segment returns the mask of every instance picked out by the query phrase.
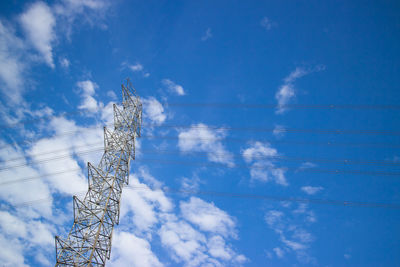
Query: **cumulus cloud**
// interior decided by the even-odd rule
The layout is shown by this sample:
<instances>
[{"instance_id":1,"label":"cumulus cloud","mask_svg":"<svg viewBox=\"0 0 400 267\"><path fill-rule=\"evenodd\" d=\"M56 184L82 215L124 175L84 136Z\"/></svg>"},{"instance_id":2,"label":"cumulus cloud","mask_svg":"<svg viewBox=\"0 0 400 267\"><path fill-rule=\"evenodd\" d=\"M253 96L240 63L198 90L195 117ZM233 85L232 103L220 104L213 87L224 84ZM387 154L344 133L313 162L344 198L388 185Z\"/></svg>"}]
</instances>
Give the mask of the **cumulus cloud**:
<instances>
[{"instance_id":1,"label":"cumulus cloud","mask_svg":"<svg viewBox=\"0 0 400 267\"><path fill-rule=\"evenodd\" d=\"M224 146L221 141L226 135L224 129L213 129L204 124L201 123L192 125L190 129L180 131L178 137L179 137L178 146L181 151L185 153L194 152L203 152L207 153L208 159L209 161L219 163L225 164L230 167L234 166L233 156L232 153L228 152Z\"/></svg>"},{"instance_id":2,"label":"cumulus cloud","mask_svg":"<svg viewBox=\"0 0 400 267\"><path fill-rule=\"evenodd\" d=\"M128 68L134 72L138 72L143 70L143 65L139 63L136 63L136 64L128 66L130 67Z\"/></svg>"},{"instance_id":3,"label":"cumulus cloud","mask_svg":"<svg viewBox=\"0 0 400 267\"><path fill-rule=\"evenodd\" d=\"M54 68L53 56L52 49L53 51L52 44L56 37L54 29L56 22L55 18L50 7L46 3L42 2L36 2L29 7L20 17L20 21L25 32L29 40L35 49L41 54L45 61L50 67Z\"/></svg>"},{"instance_id":4,"label":"cumulus cloud","mask_svg":"<svg viewBox=\"0 0 400 267\"><path fill-rule=\"evenodd\" d=\"M154 123L158 125L162 124L167 118L167 116L165 113L163 105L155 98L154 97L150 97L148 98L144 98L142 99L143 107L143 116L145 120L149 120L151 122L149 123Z\"/></svg>"},{"instance_id":5,"label":"cumulus cloud","mask_svg":"<svg viewBox=\"0 0 400 267\"><path fill-rule=\"evenodd\" d=\"M226 243L226 239L218 235L208 235L197 230L185 220L181 220L174 215L169 215L164 217L163 223L159 231L159 236L164 247L168 249L176 262L181 263L185 266L240 266L248 260L245 256L234 251L230 245Z\"/></svg>"},{"instance_id":6,"label":"cumulus cloud","mask_svg":"<svg viewBox=\"0 0 400 267\"><path fill-rule=\"evenodd\" d=\"M146 250L144 258L151 258L143 263L152 261L158 264L151 253L150 243L153 239L153 235L157 234L163 248L167 250L170 257L175 263L180 263L184 266L222 266L226 265L233 266L239 266L247 260L245 256L236 252L228 241L237 236L235 220L226 212L220 209L216 205L194 197L179 203L179 212L175 212L173 201L165 195L162 190L152 188L148 184L162 186L162 183L150 174L147 168L141 167L130 179L130 186L125 189L122 197L121 218L120 228L129 228L131 237L126 234L128 243L135 241L142 247L137 250ZM112 262L118 262L121 266L139 264L131 259L124 260L123 253L128 257L130 249L126 249L126 253L119 252L119 245L113 247ZM199 218L195 218L194 213L200 214Z\"/></svg>"},{"instance_id":7,"label":"cumulus cloud","mask_svg":"<svg viewBox=\"0 0 400 267\"><path fill-rule=\"evenodd\" d=\"M279 155L276 149L272 148L269 143L263 143L258 141L251 144L247 148L242 151L242 155L245 161L251 164L250 169L250 174L252 179L264 182L273 181L278 184L285 186L289 185L285 176L285 169L276 167L271 158L275 157Z\"/></svg>"},{"instance_id":8,"label":"cumulus cloud","mask_svg":"<svg viewBox=\"0 0 400 267\"><path fill-rule=\"evenodd\" d=\"M162 82L163 85L167 88L169 92L177 95L182 96L186 94L183 87L181 85L177 84L169 79L163 79Z\"/></svg>"},{"instance_id":9,"label":"cumulus cloud","mask_svg":"<svg viewBox=\"0 0 400 267\"><path fill-rule=\"evenodd\" d=\"M77 108L81 109L89 111L89 112L96 113L102 105L98 103L96 99L93 97L95 93L96 88L98 88L97 84L89 80L85 80L87 81L81 81L77 83L77 85L82 91L82 102L80 106Z\"/></svg>"},{"instance_id":10,"label":"cumulus cloud","mask_svg":"<svg viewBox=\"0 0 400 267\"><path fill-rule=\"evenodd\" d=\"M283 114L287 109L286 105L296 96L296 93L294 84L296 80L302 77L311 73L321 71L325 69L324 65L320 65L310 69L306 69L301 67L298 67L293 71L286 77L285 76L284 82L279 88L275 95L275 97L278 103L278 108L277 106L276 113L279 114Z\"/></svg>"},{"instance_id":11,"label":"cumulus cloud","mask_svg":"<svg viewBox=\"0 0 400 267\"><path fill-rule=\"evenodd\" d=\"M26 68L26 64L24 60L22 60L23 56L23 51L25 47L24 42L19 38L15 36L15 30L11 26L7 26L0 20L0 79L4 85L1 87L2 93L8 97L8 99L12 101L12 103L21 103L22 99L22 95L24 91L22 74Z\"/></svg>"},{"instance_id":12,"label":"cumulus cloud","mask_svg":"<svg viewBox=\"0 0 400 267\"><path fill-rule=\"evenodd\" d=\"M216 207L213 203L209 203L195 197L191 197L189 201L180 203L180 209L181 209L183 218L195 225L199 227L201 230L206 231L224 236L236 236L235 229L235 223L232 218L227 213Z\"/></svg>"},{"instance_id":13,"label":"cumulus cloud","mask_svg":"<svg viewBox=\"0 0 400 267\"><path fill-rule=\"evenodd\" d=\"M15 266L29 266L24 264L25 262L24 258L28 253L26 247L27 244L43 252L48 252L50 247L55 243L53 237L55 228L52 223L44 222L43 220L33 219L29 216L17 216L8 211L0 211L0 229L2 234L0 234L0 244L3 248L0 254L0 261L4 264Z\"/></svg>"},{"instance_id":14,"label":"cumulus cloud","mask_svg":"<svg viewBox=\"0 0 400 267\"><path fill-rule=\"evenodd\" d=\"M317 193L322 190L323 190L323 187L319 186L315 187L316 186L304 186L300 188L302 189L301 190L309 195L313 195Z\"/></svg>"},{"instance_id":15,"label":"cumulus cloud","mask_svg":"<svg viewBox=\"0 0 400 267\"><path fill-rule=\"evenodd\" d=\"M113 266L128 267L159 267L164 266L153 252L150 243L146 239L140 238L131 233L122 231L117 231L114 235L113 242L113 249L112 258L109 264Z\"/></svg>"}]
</instances>

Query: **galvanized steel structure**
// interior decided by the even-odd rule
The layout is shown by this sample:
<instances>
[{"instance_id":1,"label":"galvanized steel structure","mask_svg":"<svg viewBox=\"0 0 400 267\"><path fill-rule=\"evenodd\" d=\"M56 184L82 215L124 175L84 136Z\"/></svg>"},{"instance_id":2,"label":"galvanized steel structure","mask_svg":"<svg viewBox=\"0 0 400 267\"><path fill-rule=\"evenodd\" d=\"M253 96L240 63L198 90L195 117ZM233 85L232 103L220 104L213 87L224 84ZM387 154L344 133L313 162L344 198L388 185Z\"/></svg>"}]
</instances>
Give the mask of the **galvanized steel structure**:
<instances>
[{"instance_id":1,"label":"galvanized steel structure","mask_svg":"<svg viewBox=\"0 0 400 267\"><path fill-rule=\"evenodd\" d=\"M56 266L105 266L106 260L110 259L112 240L112 236L114 225L119 223L120 202L123 186L129 183L129 167L130 159L135 159L135 138L140 136L142 116L142 104L134 89L128 80L126 86L122 85L123 102L121 108L114 104L114 131L104 128L104 153L97 168L88 162L88 180L89 188L83 200L73 196L74 222L66 240L56 236Z\"/></svg>"}]
</instances>

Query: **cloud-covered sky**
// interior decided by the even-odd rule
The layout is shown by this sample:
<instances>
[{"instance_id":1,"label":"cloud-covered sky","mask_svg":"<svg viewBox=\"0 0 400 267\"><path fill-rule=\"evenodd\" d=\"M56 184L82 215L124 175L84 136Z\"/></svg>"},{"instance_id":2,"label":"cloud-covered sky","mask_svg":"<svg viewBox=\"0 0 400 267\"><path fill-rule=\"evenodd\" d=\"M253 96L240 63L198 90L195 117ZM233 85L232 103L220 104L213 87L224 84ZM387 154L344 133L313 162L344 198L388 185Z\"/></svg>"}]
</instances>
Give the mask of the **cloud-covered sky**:
<instances>
[{"instance_id":1,"label":"cloud-covered sky","mask_svg":"<svg viewBox=\"0 0 400 267\"><path fill-rule=\"evenodd\" d=\"M252 2L205 1L199 2L158 2L86 0L33 1L3 1L0 5L0 131L0 263L5 266L55 266L54 235L66 237L73 223L72 195L83 198L87 188L87 162L97 165L104 151L104 126L113 130L113 105L121 103L121 84L129 77L143 103L142 135L136 142L136 160L131 163L130 182L122 194L120 224L114 228L112 251L108 266L395 266L400 260L399 210L360 205L367 202L400 204L399 187L400 128L399 17L400 6L394 1L382 3L314 1L296 5L284 1ZM359 201L359 206L347 205Z\"/></svg>"}]
</instances>

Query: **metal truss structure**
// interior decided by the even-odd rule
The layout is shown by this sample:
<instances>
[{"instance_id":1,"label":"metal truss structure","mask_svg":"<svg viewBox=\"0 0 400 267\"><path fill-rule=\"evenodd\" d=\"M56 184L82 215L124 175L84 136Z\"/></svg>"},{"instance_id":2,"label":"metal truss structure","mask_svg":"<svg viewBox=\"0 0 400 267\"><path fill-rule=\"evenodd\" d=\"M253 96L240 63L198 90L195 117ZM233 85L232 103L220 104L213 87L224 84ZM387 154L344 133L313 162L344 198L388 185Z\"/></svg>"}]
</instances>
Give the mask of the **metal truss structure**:
<instances>
[{"instance_id":1,"label":"metal truss structure","mask_svg":"<svg viewBox=\"0 0 400 267\"><path fill-rule=\"evenodd\" d=\"M56 236L56 266L105 266L106 260L110 259L112 240L112 236L114 225L119 223L121 193L123 188L129 181L129 166L130 160L135 158L135 138L140 136L142 117L142 104L134 89L128 80L126 86L122 85L123 102L121 108L114 104L114 128L112 132L104 126L104 153L97 168L88 162L88 190L83 200L73 196L74 222L66 240Z\"/></svg>"}]
</instances>

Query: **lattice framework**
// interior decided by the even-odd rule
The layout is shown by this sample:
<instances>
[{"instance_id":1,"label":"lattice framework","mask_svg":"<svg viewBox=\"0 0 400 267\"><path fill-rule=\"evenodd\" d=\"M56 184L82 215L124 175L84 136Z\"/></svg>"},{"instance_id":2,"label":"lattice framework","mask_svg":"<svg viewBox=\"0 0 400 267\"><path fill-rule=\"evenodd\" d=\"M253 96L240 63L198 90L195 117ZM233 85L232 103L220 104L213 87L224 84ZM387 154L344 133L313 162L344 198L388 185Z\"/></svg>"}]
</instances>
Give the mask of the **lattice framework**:
<instances>
[{"instance_id":1,"label":"lattice framework","mask_svg":"<svg viewBox=\"0 0 400 267\"><path fill-rule=\"evenodd\" d=\"M114 104L114 128L112 132L104 126L104 153L97 167L88 162L88 190L83 200L73 196L74 222L66 240L56 236L56 266L105 266L106 260L110 260L113 228L119 221L121 195L123 187L129 183L129 166L130 160L135 158L135 139L140 136L142 117L142 106L140 98L128 80L126 86L122 84L122 92L123 100L121 108Z\"/></svg>"}]
</instances>

